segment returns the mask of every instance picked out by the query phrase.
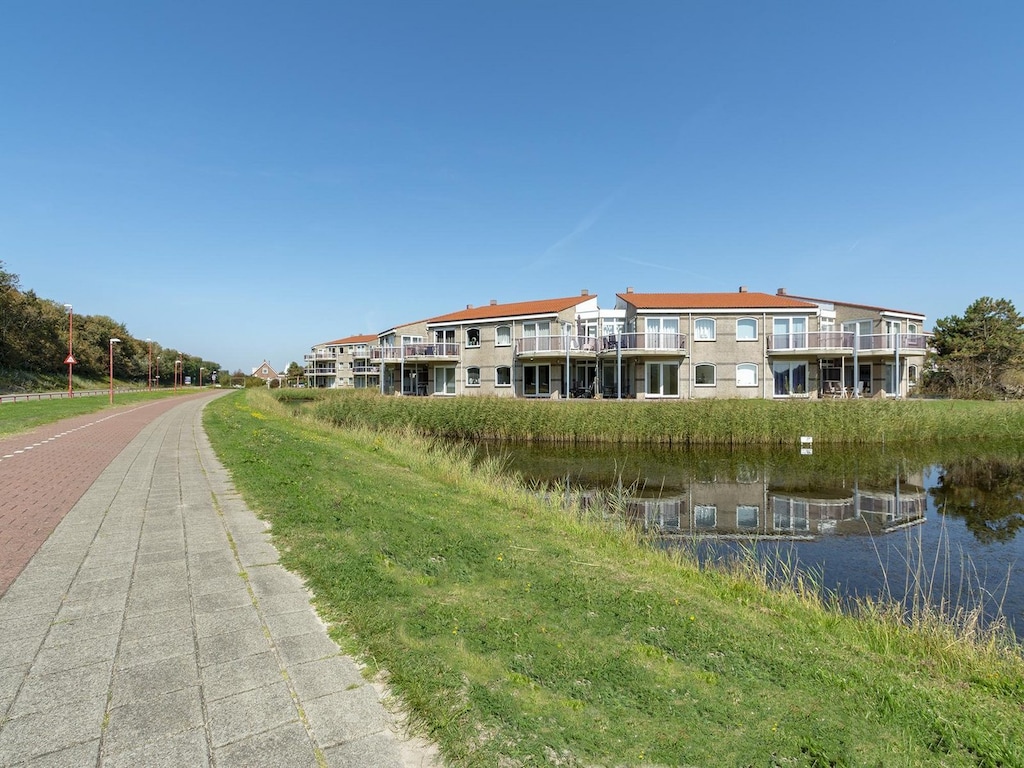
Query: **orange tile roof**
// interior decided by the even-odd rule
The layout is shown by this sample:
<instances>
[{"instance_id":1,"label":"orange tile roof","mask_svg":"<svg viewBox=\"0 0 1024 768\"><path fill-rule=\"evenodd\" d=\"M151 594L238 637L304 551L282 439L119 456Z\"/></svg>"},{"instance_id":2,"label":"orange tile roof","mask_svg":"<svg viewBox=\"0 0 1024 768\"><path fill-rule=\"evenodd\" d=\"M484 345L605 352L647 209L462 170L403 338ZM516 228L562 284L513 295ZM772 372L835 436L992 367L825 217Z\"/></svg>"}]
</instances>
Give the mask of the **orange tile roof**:
<instances>
[{"instance_id":1,"label":"orange tile roof","mask_svg":"<svg viewBox=\"0 0 1024 768\"><path fill-rule=\"evenodd\" d=\"M620 299L638 309L814 309L817 305L784 295L755 292L703 293L642 293L628 292L616 294Z\"/></svg>"},{"instance_id":2,"label":"orange tile roof","mask_svg":"<svg viewBox=\"0 0 1024 768\"><path fill-rule=\"evenodd\" d=\"M427 324L433 324L522 316L553 314L596 298L596 294L571 296L570 297L503 304L490 304L478 307L470 308L435 317L427 320Z\"/></svg>"},{"instance_id":3,"label":"orange tile roof","mask_svg":"<svg viewBox=\"0 0 1024 768\"><path fill-rule=\"evenodd\" d=\"M315 346L324 346L348 344L357 344L374 342L378 340L378 336L375 334L366 334L362 335L355 335L331 341L324 342Z\"/></svg>"}]
</instances>

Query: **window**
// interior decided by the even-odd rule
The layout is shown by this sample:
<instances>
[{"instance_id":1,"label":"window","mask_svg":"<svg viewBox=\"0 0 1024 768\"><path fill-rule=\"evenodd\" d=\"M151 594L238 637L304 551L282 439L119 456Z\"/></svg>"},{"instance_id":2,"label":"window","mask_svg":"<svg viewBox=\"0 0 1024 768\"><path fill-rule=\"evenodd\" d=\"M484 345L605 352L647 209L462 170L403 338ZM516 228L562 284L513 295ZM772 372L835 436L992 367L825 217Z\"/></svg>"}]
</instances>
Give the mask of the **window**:
<instances>
[{"instance_id":1,"label":"window","mask_svg":"<svg viewBox=\"0 0 1024 768\"><path fill-rule=\"evenodd\" d=\"M511 386L511 368L508 366L499 366L495 372L496 375L495 382L496 387L507 387Z\"/></svg>"},{"instance_id":2,"label":"window","mask_svg":"<svg viewBox=\"0 0 1024 768\"><path fill-rule=\"evenodd\" d=\"M774 396L780 396L800 395L807 392L807 364L803 362L785 362L773 361L772 370L774 381Z\"/></svg>"},{"instance_id":3,"label":"window","mask_svg":"<svg viewBox=\"0 0 1024 768\"><path fill-rule=\"evenodd\" d=\"M773 319L773 330L772 349L805 349L807 345L807 317L781 317Z\"/></svg>"},{"instance_id":4,"label":"window","mask_svg":"<svg viewBox=\"0 0 1024 768\"><path fill-rule=\"evenodd\" d=\"M527 365L523 367L524 380L524 395L529 396L546 396L550 394L550 366L546 365Z\"/></svg>"},{"instance_id":5,"label":"window","mask_svg":"<svg viewBox=\"0 0 1024 768\"><path fill-rule=\"evenodd\" d=\"M466 385L472 387L480 387L480 368L476 366L467 367L467 376Z\"/></svg>"},{"instance_id":6,"label":"window","mask_svg":"<svg viewBox=\"0 0 1024 768\"><path fill-rule=\"evenodd\" d=\"M456 370L454 366L449 367L441 367L435 368L434 375L434 394L454 395L456 390L455 388L456 380Z\"/></svg>"},{"instance_id":7,"label":"window","mask_svg":"<svg viewBox=\"0 0 1024 768\"><path fill-rule=\"evenodd\" d=\"M737 323L736 337L738 341L757 340L757 320L754 318L740 318Z\"/></svg>"},{"instance_id":8,"label":"window","mask_svg":"<svg viewBox=\"0 0 1024 768\"><path fill-rule=\"evenodd\" d=\"M758 383L758 369L756 364L746 363L737 364L736 371L736 387L756 387Z\"/></svg>"},{"instance_id":9,"label":"window","mask_svg":"<svg viewBox=\"0 0 1024 768\"><path fill-rule=\"evenodd\" d=\"M269 374L269 370L267 366L264 366L262 370L263 375L267 375Z\"/></svg>"},{"instance_id":10,"label":"window","mask_svg":"<svg viewBox=\"0 0 1024 768\"><path fill-rule=\"evenodd\" d=\"M916 385L918 382L918 366L914 365L910 365L908 368L908 383L911 385Z\"/></svg>"},{"instance_id":11,"label":"window","mask_svg":"<svg viewBox=\"0 0 1024 768\"><path fill-rule=\"evenodd\" d=\"M741 505L736 508L736 520L737 528L746 529L756 528L758 524L759 514L759 506Z\"/></svg>"},{"instance_id":12,"label":"window","mask_svg":"<svg viewBox=\"0 0 1024 768\"><path fill-rule=\"evenodd\" d=\"M772 499L773 513L773 525L776 530L805 531L810 529L807 502L785 497L776 497Z\"/></svg>"},{"instance_id":13,"label":"window","mask_svg":"<svg viewBox=\"0 0 1024 768\"><path fill-rule=\"evenodd\" d=\"M717 507L713 505L695 505L693 509L694 519L694 527L700 529L712 529L715 527L717 518Z\"/></svg>"},{"instance_id":14,"label":"window","mask_svg":"<svg viewBox=\"0 0 1024 768\"><path fill-rule=\"evenodd\" d=\"M696 341L712 341L716 339L716 321L712 318L700 318L695 321L694 328L694 336Z\"/></svg>"},{"instance_id":15,"label":"window","mask_svg":"<svg viewBox=\"0 0 1024 768\"><path fill-rule=\"evenodd\" d=\"M666 363L646 363L646 395L656 397L678 397L679 393L678 386L678 363L664 362Z\"/></svg>"},{"instance_id":16,"label":"window","mask_svg":"<svg viewBox=\"0 0 1024 768\"><path fill-rule=\"evenodd\" d=\"M507 325L497 326L495 333L495 345L500 347L511 346L512 340L511 327Z\"/></svg>"},{"instance_id":17,"label":"window","mask_svg":"<svg viewBox=\"0 0 1024 768\"><path fill-rule=\"evenodd\" d=\"M523 352L546 351L551 351L550 326L550 322L544 321L542 322L531 322L523 324Z\"/></svg>"},{"instance_id":18,"label":"window","mask_svg":"<svg viewBox=\"0 0 1024 768\"><path fill-rule=\"evenodd\" d=\"M644 346L648 349L676 349L680 346L678 342L679 327L678 318L672 317L651 317L646 319L645 325L646 335L646 342Z\"/></svg>"},{"instance_id":19,"label":"window","mask_svg":"<svg viewBox=\"0 0 1024 768\"><path fill-rule=\"evenodd\" d=\"M466 337L466 344L467 348L474 348L480 346L480 330L477 328L471 328L467 330Z\"/></svg>"},{"instance_id":20,"label":"window","mask_svg":"<svg viewBox=\"0 0 1024 768\"><path fill-rule=\"evenodd\" d=\"M716 386L716 369L714 365L709 363L695 365L694 374L694 383L698 386Z\"/></svg>"}]
</instances>

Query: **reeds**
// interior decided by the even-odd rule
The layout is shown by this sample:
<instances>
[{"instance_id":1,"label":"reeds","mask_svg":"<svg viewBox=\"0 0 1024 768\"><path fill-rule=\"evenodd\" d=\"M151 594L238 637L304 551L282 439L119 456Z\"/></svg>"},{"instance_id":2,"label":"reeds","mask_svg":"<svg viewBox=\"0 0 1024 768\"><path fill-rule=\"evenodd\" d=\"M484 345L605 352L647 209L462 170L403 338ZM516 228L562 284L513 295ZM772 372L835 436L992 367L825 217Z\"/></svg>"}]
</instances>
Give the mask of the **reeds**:
<instances>
[{"instance_id":1,"label":"reeds","mask_svg":"<svg viewBox=\"0 0 1024 768\"><path fill-rule=\"evenodd\" d=\"M719 400L661 401L558 401L487 397L392 397L364 391L324 392L313 407L320 418L339 426L366 426L381 429L410 427L420 433L465 440L492 439L573 444L617 443L688 446L721 445L793 445L804 435L812 436L816 442L838 444L900 444L946 440L1013 439L1024 431L1024 404L1012 403L908 400L820 401Z\"/></svg>"}]
</instances>

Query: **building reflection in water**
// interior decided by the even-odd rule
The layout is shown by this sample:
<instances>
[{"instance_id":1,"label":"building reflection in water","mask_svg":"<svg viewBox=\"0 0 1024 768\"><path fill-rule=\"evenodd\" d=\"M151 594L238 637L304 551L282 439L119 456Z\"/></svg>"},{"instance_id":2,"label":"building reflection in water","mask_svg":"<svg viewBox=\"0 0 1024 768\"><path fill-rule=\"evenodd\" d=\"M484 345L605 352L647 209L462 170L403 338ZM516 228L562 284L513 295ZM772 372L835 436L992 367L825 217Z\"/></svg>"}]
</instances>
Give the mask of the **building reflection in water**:
<instances>
[{"instance_id":1,"label":"building reflection in water","mask_svg":"<svg viewBox=\"0 0 1024 768\"><path fill-rule=\"evenodd\" d=\"M904 483L897 478L893 488L861 488L856 485L850 490L839 489L797 493L774 487L767 479L715 480L711 482L694 482L683 493L653 498L633 497L627 504L629 518L649 532L664 535L740 537L765 536L807 539L830 535L883 534L925 521L928 500L921 475Z\"/></svg>"}]
</instances>

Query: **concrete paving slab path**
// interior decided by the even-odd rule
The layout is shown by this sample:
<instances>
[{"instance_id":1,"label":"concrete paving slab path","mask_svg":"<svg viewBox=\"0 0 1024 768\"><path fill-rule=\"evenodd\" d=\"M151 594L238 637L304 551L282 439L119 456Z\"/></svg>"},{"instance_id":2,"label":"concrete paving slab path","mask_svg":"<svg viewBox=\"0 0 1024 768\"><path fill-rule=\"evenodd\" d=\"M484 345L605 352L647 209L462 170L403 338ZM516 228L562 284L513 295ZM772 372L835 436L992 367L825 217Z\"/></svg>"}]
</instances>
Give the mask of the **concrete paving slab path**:
<instances>
[{"instance_id":1,"label":"concrete paving slab path","mask_svg":"<svg viewBox=\"0 0 1024 768\"><path fill-rule=\"evenodd\" d=\"M72 419L0 442L0 766L364 766L406 768L441 765L435 749L420 740L408 738L383 704L380 689L364 678L353 660L341 654L312 609L302 581L281 567L266 526L245 506L210 447L201 424L201 412L211 395L166 400Z\"/></svg>"}]
</instances>

